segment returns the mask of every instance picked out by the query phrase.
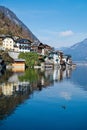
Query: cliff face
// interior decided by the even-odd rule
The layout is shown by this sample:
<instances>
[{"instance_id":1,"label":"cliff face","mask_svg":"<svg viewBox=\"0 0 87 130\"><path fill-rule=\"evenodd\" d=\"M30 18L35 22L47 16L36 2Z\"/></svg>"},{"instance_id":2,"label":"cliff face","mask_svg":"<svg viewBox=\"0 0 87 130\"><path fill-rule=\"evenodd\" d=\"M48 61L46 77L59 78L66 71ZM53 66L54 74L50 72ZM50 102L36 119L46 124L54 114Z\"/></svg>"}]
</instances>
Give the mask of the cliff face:
<instances>
[{"instance_id":1,"label":"cliff face","mask_svg":"<svg viewBox=\"0 0 87 130\"><path fill-rule=\"evenodd\" d=\"M12 11L5 7L1 6L0 7L0 34L3 35L1 34L9 35L13 35L18 36L22 38L26 38L30 40L32 42L36 40L39 41L36 37L27 27L23 22L18 19L18 18Z\"/></svg>"}]
</instances>

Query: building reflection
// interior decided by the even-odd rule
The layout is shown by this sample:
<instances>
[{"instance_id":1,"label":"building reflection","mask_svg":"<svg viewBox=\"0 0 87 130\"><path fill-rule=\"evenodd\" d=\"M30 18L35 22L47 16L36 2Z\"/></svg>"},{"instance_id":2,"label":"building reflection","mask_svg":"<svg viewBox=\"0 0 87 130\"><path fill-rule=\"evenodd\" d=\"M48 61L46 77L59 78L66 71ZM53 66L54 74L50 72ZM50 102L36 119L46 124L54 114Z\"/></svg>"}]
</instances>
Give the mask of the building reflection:
<instances>
[{"instance_id":1,"label":"building reflection","mask_svg":"<svg viewBox=\"0 0 87 130\"><path fill-rule=\"evenodd\" d=\"M1 76L0 81L0 119L2 119L4 118L13 112L18 105L22 103L27 99L29 99L34 92L35 91L40 91L44 88L49 87L47 86L51 86L55 83L53 82L59 82L63 80L65 78L70 78L72 70L70 69L71 70L66 70L58 69L42 71L38 70L31 70L33 69L29 70L29 69L24 72L26 73L13 73L9 71L10 72L6 72Z\"/></svg>"}]
</instances>

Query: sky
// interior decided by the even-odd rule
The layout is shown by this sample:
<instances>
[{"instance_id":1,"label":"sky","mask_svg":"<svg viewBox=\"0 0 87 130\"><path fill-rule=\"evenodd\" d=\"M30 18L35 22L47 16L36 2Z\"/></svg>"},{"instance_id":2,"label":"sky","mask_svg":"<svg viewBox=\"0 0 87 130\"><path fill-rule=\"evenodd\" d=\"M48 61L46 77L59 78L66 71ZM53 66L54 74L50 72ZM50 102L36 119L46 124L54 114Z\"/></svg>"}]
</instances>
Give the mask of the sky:
<instances>
[{"instance_id":1,"label":"sky","mask_svg":"<svg viewBox=\"0 0 87 130\"><path fill-rule=\"evenodd\" d=\"M0 0L0 5L8 8L15 13L18 18L30 29L33 33L42 43L47 44L51 46L56 48L65 47L69 47L78 42L80 42L86 38L87 38L87 0Z\"/></svg>"}]
</instances>

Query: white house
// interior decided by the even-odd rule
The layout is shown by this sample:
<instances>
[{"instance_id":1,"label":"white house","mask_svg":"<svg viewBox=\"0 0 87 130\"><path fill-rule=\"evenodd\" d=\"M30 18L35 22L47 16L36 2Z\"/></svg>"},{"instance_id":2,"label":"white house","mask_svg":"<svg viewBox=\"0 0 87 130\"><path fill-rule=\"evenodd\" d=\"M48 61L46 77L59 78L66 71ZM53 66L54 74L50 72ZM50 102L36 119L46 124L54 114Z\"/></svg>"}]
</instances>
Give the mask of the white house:
<instances>
[{"instance_id":1,"label":"white house","mask_svg":"<svg viewBox=\"0 0 87 130\"><path fill-rule=\"evenodd\" d=\"M57 53L55 52L51 52L48 57L48 59L52 61L54 65L55 64L59 64L59 57Z\"/></svg>"},{"instance_id":2,"label":"white house","mask_svg":"<svg viewBox=\"0 0 87 130\"><path fill-rule=\"evenodd\" d=\"M14 51L23 52L30 52L31 46L31 41L30 41L27 39L18 39L16 42L15 46L14 44Z\"/></svg>"},{"instance_id":3,"label":"white house","mask_svg":"<svg viewBox=\"0 0 87 130\"><path fill-rule=\"evenodd\" d=\"M3 41L3 49L6 50L6 49L9 50L14 50L14 46L15 42L14 42L13 38L9 37L5 37Z\"/></svg>"}]
</instances>

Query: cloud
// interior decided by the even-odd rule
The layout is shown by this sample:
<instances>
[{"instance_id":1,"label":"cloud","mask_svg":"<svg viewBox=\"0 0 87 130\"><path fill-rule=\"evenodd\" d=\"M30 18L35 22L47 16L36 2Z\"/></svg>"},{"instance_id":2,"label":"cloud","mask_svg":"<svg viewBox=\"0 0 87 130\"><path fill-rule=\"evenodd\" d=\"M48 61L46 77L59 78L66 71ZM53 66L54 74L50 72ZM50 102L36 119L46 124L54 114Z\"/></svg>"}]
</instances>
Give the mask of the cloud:
<instances>
[{"instance_id":1,"label":"cloud","mask_svg":"<svg viewBox=\"0 0 87 130\"><path fill-rule=\"evenodd\" d=\"M36 35L40 40L42 43L50 45L50 46L58 48L63 47L69 47L75 44L76 43L77 43L85 39L86 37L87 39L87 33L83 32L74 32L70 29L65 31L53 30L44 29L40 29L36 31L36 34L38 35Z\"/></svg>"},{"instance_id":2,"label":"cloud","mask_svg":"<svg viewBox=\"0 0 87 130\"><path fill-rule=\"evenodd\" d=\"M41 41L41 42L45 43L54 47L54 46L58 47L65 46L63 47L68 46L70 46L70 44L72 41L72 37L68 37L71 36L69 35L76 36L72 34L75 34L70 30L62 32L51 30L45 29L41 29L39 30L38 31L38 35L37 36Z\"/></svg>"},{"instance_id":3,"label":"cloud","mask_svg":"<svg viewBox=\"0 0 87 130\"><path fill-rule=\"evenodd\" d=\"M71 100L71 94L67 92L61 92L60 95L60 97L62 97L66 100Z\"/></svg>"},{"instance_id":4,"label":"cloud","mask_svg":"<svg viewBox=\"0 0 87 130\"><path fill-rule=\"evenodd\" d=\"M74 35L74 32L70 30L65 31L59 33L60 36L65 37Z\"/></svg>"}]
</instances>

